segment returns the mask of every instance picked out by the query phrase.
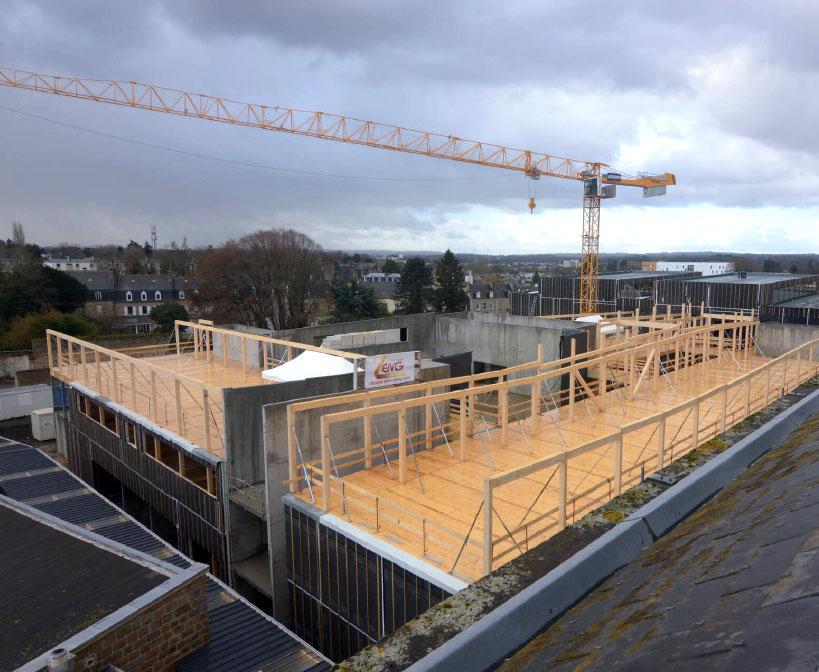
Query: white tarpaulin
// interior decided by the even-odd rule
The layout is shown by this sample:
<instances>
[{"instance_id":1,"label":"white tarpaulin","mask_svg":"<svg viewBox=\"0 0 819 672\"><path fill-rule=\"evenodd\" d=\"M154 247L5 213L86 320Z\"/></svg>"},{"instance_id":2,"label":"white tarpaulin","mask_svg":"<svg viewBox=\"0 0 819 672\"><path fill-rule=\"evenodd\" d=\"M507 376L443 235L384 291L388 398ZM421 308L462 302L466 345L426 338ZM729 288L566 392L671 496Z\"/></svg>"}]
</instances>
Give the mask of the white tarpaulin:
<instances>
[{"instance_id":1,"label":"white tarpaulin","mask_svg":"<svg viewBox=\"0 0 819 672\"><path fill-rule=\"evenodd\" d=\"M354 364L341 357L313 351L305 350L293 359L277 367L263 371L261 375L266 380L277 382L288 382L335 375L352 374L354 370Z\"/></svg>"},{"instance_id":2,"label":"white tarpaulin","mask_svg":"<svg viewBox=\"0 0 819 672\"><path fill-rule=\"evenodd\" d=\"M589 315L576 318L575 321L583 323L591 323L595 324L605 319L599 315ZM613 333L616 333L617 328L616 325L608 325L601 328L601 333L605 335Z\"/></svg>"}]
</instances>

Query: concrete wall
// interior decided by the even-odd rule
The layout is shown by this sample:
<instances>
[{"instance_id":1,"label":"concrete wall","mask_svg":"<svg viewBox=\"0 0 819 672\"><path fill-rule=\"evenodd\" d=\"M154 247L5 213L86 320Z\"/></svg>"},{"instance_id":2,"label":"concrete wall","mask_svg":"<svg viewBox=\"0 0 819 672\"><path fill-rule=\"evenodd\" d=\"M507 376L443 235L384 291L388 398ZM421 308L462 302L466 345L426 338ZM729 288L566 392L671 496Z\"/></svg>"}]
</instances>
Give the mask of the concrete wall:
<instances>
[{"instance_id":1,"label":"concrete wall","mask_svg":"<svg viewBox=\"0 0 819 672\"><path fill-rule=\"evenodd\" d=\"M0 352L0 377L13 377L19 371L24 371L29 369L31 365L31 352L27 351L15 351L11 352Z\"/></svg>"},{"instance_id":2,"label":"concrete wall","mask_svg":"<svg viewBox=\"0 0 819 672\"><path fill-rule=\"evenodd\" d=\"M347 333L406 328L408 338L406 342L389 344L385 346L374 345L345 349L370 355L401 351L420 350L424 357L435 357L434 328L435 319L439 316L434 313L422 313L411 315L400 315L382 318L324 325L291 330L272 332L273 337L288 339L307 344L318 345L328 336ZM464 312L452 315L465 316Z\"/></svg>"},{"instance_id":3,"label":"concrete wall","mask_svg":"<svg viewBox=\"0 0 819 672\"><path fill-rule=\"evenodd\" d=\"M542 343L544 351L544 362L559 358L560 337L562 329L576 327L577 323L559 320L534 319L520 316L474 315L464 320L440 314L435 321L435 338L436 356L444 356L469 351L473 351L473 361L483 362L505 367L509 367L535 360L537 353L537 344Z\"/></svg>"},{"instance_id":4,"label":"concrete wall","mask_svg":"<svg viewBox=\"0 0 819 672\"><path fill-rule=\"evenodd\" d=\"M353 390L352 374L343 374L306 380L239 388L224 389L226 454L229 475L252 484L264 482L265 477L265 454L262 410L265 405L330 394L337 394Z\"/></svg>"},{"instance_id":5,"label":"concrete wall","mask_svg":"<svg viewBox=\"0 0 819 672\"><path fill-rule=\"evenodd\" d=\"M282 482L289 478L286 415L289 401L269 404L264 409L268 535L268 549L270 557L273 586L273 599L274 615L285 622L289 622L286 579L287 569L284 511L281 499L290 489ZM299 414L296 428L299 443L304 461L320 460L320 417L329 413L351 409L348 403L341 404ZM359 421L333 430L332 449L336 455L363 445L363 423ZM383 417L374 422L373 440L380 437L384 440L397 436L397 418ZM449 375L449 365L426 361L423 363L421 379L425 381L446 379ZM407 412L407 432L419 431L424 425L424 410ZM443 423L447 423L448 411L446 404L436 404L437 416L433 413L433 424L439 417ZM319 391L313 388L304 390L304 399L335 394L332 390ZM440 432L433 432L434 443L442 441ZM384 461L376 457L374 463ZM382 400L386 402L392 398L387 397ZM416 449L423 448L416 443Z\"/></svg>"},{"instance_id":6,"label":"concrete wall","mask_svg":"<svg viewBox=\"0 0 819 672\"><path fill-rule=\"evenodd\" d=\"M755 340L766 357L776 357L808 341L819 338L819 327L815 326L773 323L765 323L758 325Z\"/></svg>"}]
</instances>

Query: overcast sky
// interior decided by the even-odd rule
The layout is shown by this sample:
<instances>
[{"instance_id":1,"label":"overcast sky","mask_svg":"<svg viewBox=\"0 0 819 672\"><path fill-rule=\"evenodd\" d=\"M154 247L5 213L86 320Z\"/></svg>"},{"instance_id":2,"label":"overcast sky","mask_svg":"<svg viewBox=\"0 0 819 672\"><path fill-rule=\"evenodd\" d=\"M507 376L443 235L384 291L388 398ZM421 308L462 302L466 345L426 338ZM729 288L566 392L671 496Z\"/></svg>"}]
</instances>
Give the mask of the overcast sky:
<instances>
[{"instance_id":1,"label":"overcast sky","mask_svg":"<svg viewBox=\"0 0 819 672\"><path fill-rule=\"evenodd\" d=\"M616 200L603 203L601 251L689 251L819 252L819 3L809 1L749 2L471 2L175 0L110 1L0 0L0 66L90 78L134 80L267 104L338 113L585 160L602 161L624 171L674 172L679 183L664 198L644 199L638 189L621 189ZM288 226L306 232L325 248L443 250L484 253L575 252L580 247L581 187L573 181L543 179L537 184L537 213L529 215L527 181L517 173L117 107L0 87L0 107L0 121L0 236L9 237L12 219L22 221L29 240L43 245L71 241L88 244L147 240L155 223L161 245L185 237L194 245L216 243L263 228ZM51 123L43 118L153 145L268 167L243 166L130 143ZM288 171L308 171L362 179L317 176Z\"/></svg>"}]
</instances>

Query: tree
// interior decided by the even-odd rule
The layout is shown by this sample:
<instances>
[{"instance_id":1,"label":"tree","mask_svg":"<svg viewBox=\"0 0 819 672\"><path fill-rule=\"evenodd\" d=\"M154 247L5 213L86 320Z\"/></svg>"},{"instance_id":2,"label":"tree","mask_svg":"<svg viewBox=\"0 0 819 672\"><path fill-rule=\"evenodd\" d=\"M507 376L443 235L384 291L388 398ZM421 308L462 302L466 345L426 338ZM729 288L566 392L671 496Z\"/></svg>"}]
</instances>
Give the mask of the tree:
<instances>
[{"instance_id":1,"label":"tree","mask_svg":"<svg viewBox=\"0 0 819 672\"><path fill-rule=\"evenodd\" d=\"M19 247L24 248L26 244L25 235L23 228L22 223L18 221L12 221L12 241L14 245Z\"/></svg>"},{"instance_id":2,"label":"tree","mask_svg":"<svg viewBox=\"0 0 819 672\"><path fill-rule=\"evenodd\" d=\"M533 273L532 277L531 284L535 286L535 287L539 287L540 281L540 275L537 269Z\"/></svg>"},{"instance_id":3,"label":"tree","mask_svg":"<svg viewBox=\"0 0 819 672\"><path fill-rule=\"evenodd\" d=\"M197 263L196 278L199 291L198 300L217 320L241 322L264 328L269 318L274 330L304 327L310 317L311 299L321 282L321 248L308 236L290 229L277 229L260 231L204 252Z\"/></svg>"},{"instance_id":4,"label":"tree","mask_svg":"<svg viewBox=\"0 0 819 672\"><path fill-rule=\"evenodd\" d=\"M794 274L798 273L798 269L797 264L793 263L791 263L789 269L790 274Z\"/></svg>"},{"instance_id":5,"label":"tree","mask_svg":"<svg viewBox=\"0 0 819 672\"><path fill-rule=\"evenodd\" d=\"M188 275L193 272L195 265L195 253L188 245L186 238L183 238L180 245L176 241L172 241L169 248L158 252L160 260L160 273L169 274L181 277Z\"/></svg>"},{"instance_id":6,"label":"tree","mask_svg":"<svg viewBox=\"0 0 819 672\"><path fill-rule=\"evenodd\" d=\"M136 274L142 274L145 270L145 251L141 245L132 240L128 244L124 251L123 262L127 273Z\"/></svg>"},{"instance_id":7,"label":"tree","mask_svg":"<svg viewBox=\"0 0 819 672\"><path fill-rule=\"evenodd\" d=\"M79 281L60 271L46 267L32 261L12 268L0 274L0 327L7 327L14 318L33 313L52 310L69 313L75 311L84 305L86 297L86 289Z\"/></svg>"},{"instance_id":8,"label":"tree","mask_svg":"<svg viewBox=\"0 0 819 672\"><path fill-rule=\"evenodd\" d=\"M85 339L94 337L97 333L95 325L81 316L74 314L67 314L52 310L18 317L14 319L2 339L2 348L16 350L31 349L33 340L44 338L46 329L53 329L69 335Z\"/></svg>"},{"instance_id":9,"label":"tree","mask_svg":"<svg viewBox=\"0 0 819 672\"><path fill-rule=\"evenodd\" d=\"M355 280L347 280L337 275L334 279L331 290L334 303L333 312L333 320L340 322L375 318L384 315L384 307L378 302L373 290L364 283L360 283Z\"/></svg>"},{"instance_id":10,"label":"tree","mask_svg":"<svg viewBox=\"0 0 819 672\"><path fill-rule=\"evenodd\" d=\"M157 323L159 330L163 332L173 332L175 320L188 321L189 317L188 313L183 305L174 303L166 303L153 307L150 314L152 320Z\"/></svg>"},{"instance_id":11,"label":"tree","mask_svg":"<svg viewBox=\"0 0 819 672\"><path fill-rule=\"evenodd\" d=\"M762 270L766 273L777 273L781 271L781 266L779 262L770 258L766 258L763 262L763 266Z\"/></svg>"},{"instance_id":12,"label":"tree","mask_svg":"<svg viewBox=\"0 0 819 672\"><path fill-rule=\"evenodd\" d=\"M401 267L399 263L391 258L386 258L382 265L381 272L386 273L401 273Z\"/></svg>"},{"instance_id":13,"label":"tree","mask_svg":"<svg viewBox=\"0 0 819 672\"><path fill-rule=\"evenodd\" d=\"M401 272L401 276L396 285L394 297L396 301L396 311L401 314L410 314L427 312L432 296L432 276L430 270L422 258L418 257L411 257L406 262Z\"/></svg>"},{"instance_id":14,"label":"tree","mask_svg":"<svg viewBox=\"0 0 819 672\"><path fill-rule=\"evenodd\" d=\"M435 262L435 276L437 283L434 295L435 312L460 312L468 309L469 299L464 289L464 270L453 253L448 248L440 259Z\"/></svg>"}]
</instances>

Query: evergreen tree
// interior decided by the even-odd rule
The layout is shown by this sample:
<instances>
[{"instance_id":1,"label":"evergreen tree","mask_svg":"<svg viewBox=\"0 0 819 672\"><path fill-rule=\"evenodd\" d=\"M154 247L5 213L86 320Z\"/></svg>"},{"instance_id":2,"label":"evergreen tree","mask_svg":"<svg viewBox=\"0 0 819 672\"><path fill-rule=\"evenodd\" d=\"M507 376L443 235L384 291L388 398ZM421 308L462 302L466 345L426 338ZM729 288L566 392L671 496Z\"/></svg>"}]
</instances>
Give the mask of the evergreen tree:
<instances>
[{"instance_id":1,"label":"evergreen tree","mask_svg":"<svg viewBox=\"0 0 819 672\"><path fill-rule=\"evenodd\" d=\"M468 309L469 300L464 288L464 271L454 254L448 248L443 256L435 263L435 276L438 285L435 290L434 302L436 312L460 312Z\"/></svg>"},{"instance_id":2,"label":"evergreen tree","mask_svg":"<svg viewBox=\"0 0 819 672\"><path fill-rule=\"evenodd\" d=\"M540 275L538 271L539 270L535 270L532 277L532 283L535 287L539 287L540 279Z\"/></svg>"},{"instance_id":3,"label":"evergreen tree","mask_svg":"<svg viewBox=\"0 0 819 672\"><path fill-rule=\"evenodd\" d=\"M396 301L396 312L403 314L410 314L427 312L432 296L432 276L430 270L422 258L418 257L412 257L407 260L401 272L401 276L396 285L394 297Z\"/></svg>"},{"instance_id":4,"label":"evergreen tree","mask_svg":"<svg viewBox=\"0 0 819 672\"><path fill-rule=\"evenodd\" d=\"M334 320L340 322L381 317L384 312L383 306L378 302L372 289L354 280L345 280L337 275L332 283L331 292L334 300L333 315Z\"/></svg>"},{"instance_id":5,"label":"evergreen tree","mask_svg":"<svg viewBox=\"0 0 819 672\"><path fill-rule=\"evenodd\" d=\"M386 273L401 273L401 266L393 259L387 258L382 265L381 272Z\"/></svg>"}]
</instances>

